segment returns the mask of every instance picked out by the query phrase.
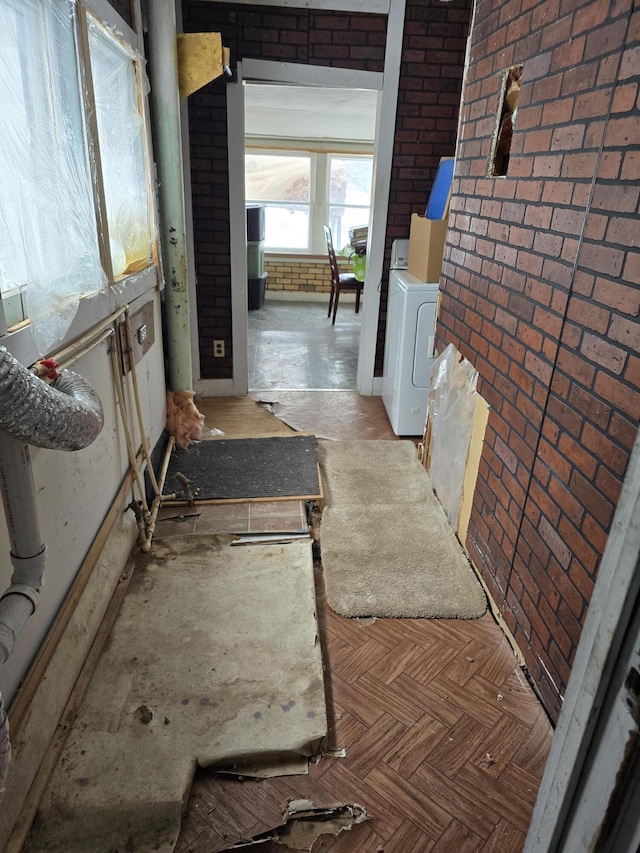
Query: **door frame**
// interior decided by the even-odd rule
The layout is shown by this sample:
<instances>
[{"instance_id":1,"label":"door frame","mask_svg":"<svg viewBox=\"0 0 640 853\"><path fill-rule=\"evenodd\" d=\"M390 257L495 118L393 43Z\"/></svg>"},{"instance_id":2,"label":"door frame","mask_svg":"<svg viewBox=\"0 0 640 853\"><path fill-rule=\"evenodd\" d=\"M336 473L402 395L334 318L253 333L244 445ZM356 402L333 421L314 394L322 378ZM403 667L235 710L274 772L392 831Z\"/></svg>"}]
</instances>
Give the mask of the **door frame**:
<instances>
[{"instance_id":1,"label":"door frame","mask_svg":"<svg viewBox=\"0 0 640 853\"><path fill-rule=\"evenodd\" d=\"M525 846L524 853L570 853L587 849L584 844L585 820L579 817L587 815L594 831L602 823L618 769L609 767L612 754L624 755L625 726L611 725L625 695L621 689L633 655L638 655L638 625L632 624L640 593L640 430L632 451L568 684L563 706L552 742ZM629 729L634 722L628 717ZM636 813L636 835L639 817Z\"/></svg>"},{"instance_id":2,"label":"door frame","mask_svg":"<svg viewBox=\"0 0 640 853\"><path fill-rule=\"evenodd\" d=\"M239 60L236 81L227 85L227 103L229 170L231 176L244 176L244 81L322 86L327 88L368 89L379 92L374 151L374 177L365 280L365 291L358 363L357 390L362 395L381 394L382 378L374 378L381 287L389 197L404 24L405 0L391 0L388 13L384 73L254 59ZM231 180L229 194L232 322L233 346L233 396L245 396L248 391L248 314L245 199L244 180Z\"/></svg>"}]
</instances>

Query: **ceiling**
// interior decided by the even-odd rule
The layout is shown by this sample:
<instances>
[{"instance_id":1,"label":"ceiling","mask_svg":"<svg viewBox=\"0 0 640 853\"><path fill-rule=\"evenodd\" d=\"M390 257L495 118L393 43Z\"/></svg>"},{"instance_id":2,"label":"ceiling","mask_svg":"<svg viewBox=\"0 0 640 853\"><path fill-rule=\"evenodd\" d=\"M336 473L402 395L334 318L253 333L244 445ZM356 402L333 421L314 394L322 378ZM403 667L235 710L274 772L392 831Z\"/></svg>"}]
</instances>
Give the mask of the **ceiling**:
<instances>
[{"instance_id":1,"label":"ceiling","mask_svg":"<svg viewBox=\"0 0 640 853\"><path fill-rule=\"evenodd\" d=\"M324 140L325 139L373 143L375 135L377 92L369 90L360 90L249 83L245 85L245 131L247 136Z\"/></svg>"}]
</instances>

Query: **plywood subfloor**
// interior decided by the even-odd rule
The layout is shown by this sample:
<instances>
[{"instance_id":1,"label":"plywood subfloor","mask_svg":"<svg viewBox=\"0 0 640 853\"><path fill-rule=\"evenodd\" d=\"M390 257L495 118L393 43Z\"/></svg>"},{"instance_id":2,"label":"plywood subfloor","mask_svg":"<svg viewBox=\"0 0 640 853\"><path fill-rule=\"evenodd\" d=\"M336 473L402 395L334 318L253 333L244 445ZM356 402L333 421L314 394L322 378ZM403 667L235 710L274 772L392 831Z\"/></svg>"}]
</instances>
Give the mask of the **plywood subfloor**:
<instances>
[{"instance_id":1,"label":"plywood subfloor","mask_svg":"<svg viewBox=\"0 0 640 853\"><path fill-rule=\"evenodd\" d=\"M232 397L198 397L195 401L199 410L205 417L204 438L257 438L293 435L297 431L291 428L274 416L271 412L249 397L236 398ZM210 431L215 429L221 430L225 435L211 435Z\"/></svg>"}]
</instances>

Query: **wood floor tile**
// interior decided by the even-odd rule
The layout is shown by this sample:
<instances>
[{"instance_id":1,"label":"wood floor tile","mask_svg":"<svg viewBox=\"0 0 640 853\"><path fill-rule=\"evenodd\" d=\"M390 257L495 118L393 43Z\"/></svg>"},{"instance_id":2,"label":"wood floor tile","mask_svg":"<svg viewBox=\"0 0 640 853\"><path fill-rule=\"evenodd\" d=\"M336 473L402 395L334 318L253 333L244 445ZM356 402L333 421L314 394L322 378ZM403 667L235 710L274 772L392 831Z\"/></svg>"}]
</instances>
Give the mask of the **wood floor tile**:
<instances>
[{"instance_id":1,"label":"wood floor tile","mask_svg":"<svg viewBox=\"0 0 640 853\"><path fill-rule=\"evenodd\" d=\"M411 819L407 818L401 828L389 839L384 843L383 853L423 853L429 853L433 848L436 842L425 834Z\"/></svg>"},{"instance_id":2,"label":"wood floor tile","mask_svg":"<svg viewBox=\"0 0 640 853\"><path fill-rule=\"evenodd\" d=\"M346 711L342 711L336 707L332 716L334 720L335 742L335 749L350 748L352 744L361 742L369 730L367 726Z\"/></svg>"},{"instance_id":3,"label":"wood floor tile","mask_svg":"<svg viewBox=\"0 0 640 853\"><path fill-rule=\"evenodd\" d=\"M496 647L472 640L448 663L444 673L449 680L463 686L475 675L480 675L484 664L489 662L496 654Z\"/></svg>"},{"instance_id":4,"label":"wood floor tile","mask_svg":"<svg viewBox=\"0 0 640 853\"><path fill-rule=\"evenodd\" d=\"M479 745L475 754L470 761L489 776L496 777L500 775L504 769L512 760L516 752L529 735L531 730L524 725L505 715L496 725L489 730Z\"/></svg>"},{"instance_id":5,"label":"wood floor tile","mask_svg":"<svg viewBox=\"0 0 640 853\"><path fill-rule=\"evenodd\" d=\"M464 853L477 853L482 847L484 839L474 833L461 822L454 820L452 822L433 848L433 853Z\"/></svg>"},{"instance_id":6,"label":"wood floor tile","mask_svg":"<svg viewBox=\"0 0 640 853\"><path fill-rule=\"evenodd\" d=\"M454 777L459 769L465 765L472 757L481 745L485 744L491 729L465 714L442 737L427 757L428 764L450 778Z\"/></svg>"},{"instance_id":7,"label":"wood floor tile","mask_svg":"<svg viewBox=\"0 0 640 853\"><path fill-rule=\"evenodd\" d=\"M368 674L364 674L354 685L367 695L371 703L407 726L413 725L423 714L423 710L420 705L411 699L374 678Z\"/></svg>"},{"instance_id":8,"label":"wood floor tile","mask_svg":"<svg viewBox=\"0 0 640 853\"><path fill-rule=\"evenodd\" d=\"M412 639L406 639L398 643L368 667L369 674L388 685L398 676L404 672L410 665L424 655L424 650L415 644Z\"/></svg>"},{"instance_id":9,"label":"wood floor tile","mask_svg":"<svg viewBox=\"0 0 640 853\"><path fill-rule=\"evenodd\" d=\"M372 702L367 687L359 682L352 684L343 681L337 676L331 678L333 699L353 716L362 722L367 727L372 725L385 713L385 709Z\"/></svg>"},{"instance_id":10,"label":"wood floor tile","mask_svg":"<svg viewBox=\"0 0 640 853\"><path fill-rule=\"evenodd\" d=\"M385 714L374 723L362 736L358 741L356 747L352 748L349 763L350 770L362 779L369 770L382 761L385 754L398 743L407 730L405 726L398 722L395 718Z\"/></svg>"},{"instance_id":11,"label":"wood floor tile","mask_svg":"<svg viewBox=\"0 0 640 853\"><path fill-rule=\"evenodd\" d=\"M511 674L499 688L478 676L470 680L465 688L470 696L482 707L489 717L493 709L498 715L495 721L503 714L508 714L528 726L533 726L540 712L540 705L530 689L522 687L516 676Z\"/></svg>"},{"instance_id":12,"label":"wood floor tile","mask_svg":"<svg viewBox=\"0 0 640 853\"><path fill-rule=\"evenodd\" d=\"M442 640L436 640L431 647L426 651L413 663L408 666L406 672L410 676L422 684L428 685L433 679L442 672L448 669L452 662L460 652L459 648Z\"/></svg>"},{"instance_id":13,"label":"wood floor tile","mask_svg":"<svg viewBox=\"0 0 640 853\"><path fill-rule=\"evenodd\" d=\"M393 688L402 695L410 699L426 713L446 726L453 726L465 712L460 708L451 702L444 696L440 695L431 688L431 684L425 685L415 680L405 673L393 681Z\"/></svg>"},{"instance_id":14,"label":"wood floor tile","mask_svg":"<svg viewBox=\"0 0 640 853\"><path fill-rule=\"evenodd\" d=\"M500 687L504 682L518 666L518 662L512 649L506 642L500 643L488 660L482 664L477 673L483 679Z\"/></svg>"},{"instance_id":15,"label":"wood floor tile","mask_svg":"<svg viewBox=\"0 0 640 853\"><path fill-rule=\"evenodd\" d=\"M370 817L375 821L375 833L385 839L391 838L400 828L406 819L405 813L394 803L387 800L371 785L364 779L360 779L348 769L348 756L346 761L340 760L333 761L330 768L322 775L322 782L338 802L354 802L362 806Z\"/></svg>"},{"instance_id":16,"label":"wood floor tile","mask_svg":"<svg viewBox=\"0 0 640 853\"><path fill-rule=\"evenodd\" d=\"M553 732L552 727L541 708L540 712L529 734L514 755L513 762L537 778L541 778L551 743Z\"/></svg>"},{"instance_id":17,"label":"wood floor tile","mask_svg":"<svg viewBox=\"0 0 640 853\"><path fill-rule=\"evenodd\" d=\"M422 796L420 791L409 781L404 779L390 768L383 765L372 770L365 778L366 783L377 792L387 803L389 807L398 809L405 814L410 814L413 822L435 841L439 838L453 819L452 815L433 799Z\"/></svg>"},{"instance_id":18,"label":"wood floor tile","mask_svg":"<svg viewBox=\"0 0 640 853\"><path fill-rule=\"evenodd\" d=\"M438 633L434 626L434 620L414 619L379 619L363 628L367 633L379 642L391 649L403 640L410 640L417 646L425 650L430 649L438 637Z\"/></svg>"},{"instance_id":19,"label":"wood floor tile","mask_svg":"<svg viewBox=\"0 0 640 853\"><path fill-rule=\"evenodd\" d=\"M495 725L503 714L503 708L498 706L499 700L497 698L498 692L492 684L490 690L484 690L484 684L477 686L480 680L476 677L472 679L463 687L441 675L431 681L429 687L444 700L458 708L462 712L474 717L477 721L487 726ZM482 701L478 701L476 690L483 692Z\"/></svg>"},{"instance_id":20,"label":"wood floor tile","mask_svg":"<svg viewBox=\"0 0 640 853\"><path fill-rule=\"evenodd\" d=\"M475 798L479 808L484 809L506 819L520 831L526 832L531 818L532 806L528 792L522 791L516 786L510 786L503 777L504 773L497 779L493 779L489 782L490 777L479 768L468 763L456 775L455 782L460 791L464 791L469 796Z\"/></svg>"},{"instance_id":21,"label":"wood floor tile","mask_svg":"<svg viewBox=\"0 0 640 853\"><path fill-rule=\"evenodd\" d=\"M487 838L503 814L499 804L488 797L482 797L468 786L460 785L457 778L453 780L448 778L425 762L418 769L409 779L412 786L423 795L426 800L437 805L446 811L455 812L455 817L481 837Z\"/></svg>"},{"instance_id":22,"label":"wood floor tile","mask_svg":"<svg viewBox=\"0 0 640 853\"><path fill-rule=\"evenodd\" d=\"M349 683L353 683L365 673L379 660L385 656L387 650L373 639L369 639L348 655L332 664L332 671L344 681Z\"/></svg>"},{"instance_id":23,"label":"wood floor tile","mask_svg":"<svg viewBox=\"0 0 640 853\"><path fill-rule=\"evenodd\" d=\"M448 730L446 726L437 720L425 714L419 721L400 738L383 758L383 761L397 773L406 778L412 775L422 763Z\"/></svg>"},{"instance_id":24,"label":"wood floor tile","mask_svg":"<svg viewBox=\"0 0 640 853\"><path fill-rule=\"evenodd\" d=\"M505 820L501 820L487 840L482 848L482 853L522 853L524 846L526 837L524 833L514 827Z\"/></svg>"}]
</instances>

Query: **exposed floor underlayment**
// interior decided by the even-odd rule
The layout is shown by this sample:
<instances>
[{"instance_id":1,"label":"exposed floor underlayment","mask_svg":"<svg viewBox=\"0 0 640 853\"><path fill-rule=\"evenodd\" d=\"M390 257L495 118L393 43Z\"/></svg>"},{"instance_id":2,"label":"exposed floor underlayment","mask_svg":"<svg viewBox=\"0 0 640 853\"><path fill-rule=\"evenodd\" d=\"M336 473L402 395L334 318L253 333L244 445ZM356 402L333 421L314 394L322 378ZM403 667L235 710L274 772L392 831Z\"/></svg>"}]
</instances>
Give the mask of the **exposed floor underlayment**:
<instances>
[{"instance_id":1,"label":"exposed floor underlayment","mask_svg":"<svg viewBox=\"0 0 640 853\"><path fill-rule=\"evenodd\" d=\"M203 535L155 541L152 555L140 556L125 601L39 810L25 850L95 853L102 850L172 851L179 833L181 817L196 765L217 767L248 775L306 771L306 757L321 750L327 727L321 654L318 638L310 540L241 548L231 547L232 537Z\"/></svg>"}]
</instances>

